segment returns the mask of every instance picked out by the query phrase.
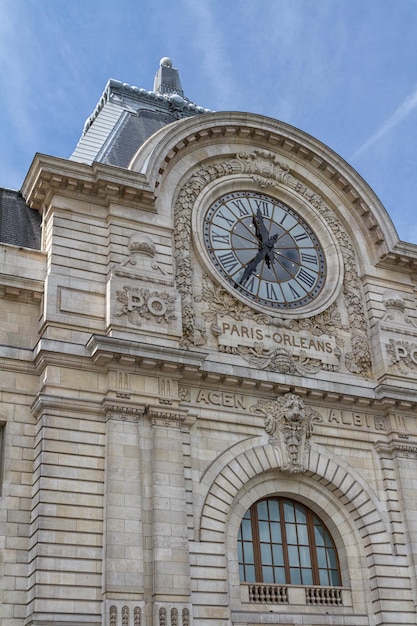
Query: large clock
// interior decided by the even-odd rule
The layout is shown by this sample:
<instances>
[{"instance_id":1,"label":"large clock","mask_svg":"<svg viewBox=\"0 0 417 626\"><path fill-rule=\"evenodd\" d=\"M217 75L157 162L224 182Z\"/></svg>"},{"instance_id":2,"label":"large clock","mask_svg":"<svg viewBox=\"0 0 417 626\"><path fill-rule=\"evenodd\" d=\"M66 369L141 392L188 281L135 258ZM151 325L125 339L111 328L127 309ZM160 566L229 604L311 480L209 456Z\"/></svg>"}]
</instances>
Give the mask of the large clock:
<instances>
[{"instance_id":1,"label":"large clock","mask_svg":"<svg viewBox=\"0 0 417 626\"><path fill-rule=\"evenodd\" d=\"M251 191L237 191L220 196L208 209L203 219L203 233L206 249L214 267L234 291L254 303L263 307L292 310L304 307L317 298L323 289L326 278L326 261L322 246L318 238L306 221L294 210L282 202L267 195Z\"/></svg>"}]
</instances>

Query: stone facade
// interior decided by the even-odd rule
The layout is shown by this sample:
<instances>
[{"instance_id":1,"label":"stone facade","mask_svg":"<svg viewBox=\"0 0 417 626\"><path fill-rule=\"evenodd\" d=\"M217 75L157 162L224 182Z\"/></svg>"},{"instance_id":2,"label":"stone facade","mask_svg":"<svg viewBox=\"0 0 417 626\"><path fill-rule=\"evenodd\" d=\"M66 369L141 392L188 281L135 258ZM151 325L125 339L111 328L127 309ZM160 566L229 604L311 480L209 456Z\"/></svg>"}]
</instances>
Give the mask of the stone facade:
<instances>
[{"instance_id":1,"label":"stone facade","mask_svg":"<svg viewBox=\"0 0 417 626\"><path fill-rule=\"evenodd\" d=\"M388 215L366 183L330 149L286 124L248 113L211 113L178 121L152 136L139 150L127 170L97 163L91 165L37 155L21 190L29 206L43 214L41 251L1 244L0 285L2 484L0 507L0 550L1 626L215 626L290 625L396 626L416 623L417 581L417 391L417 334L416 291L417 246L399 242ZM262 311L236 295L216 273L205 252L201 225L203 212L216 197L240 189L264 192L293 207L326 243L328 263L325 293L307 313ZM254 502L279 494L304 504L324 522L337 548L342 584L337 586L248 584L239 579L237 539L242 518Z\"/></svg>"}]
</instances>

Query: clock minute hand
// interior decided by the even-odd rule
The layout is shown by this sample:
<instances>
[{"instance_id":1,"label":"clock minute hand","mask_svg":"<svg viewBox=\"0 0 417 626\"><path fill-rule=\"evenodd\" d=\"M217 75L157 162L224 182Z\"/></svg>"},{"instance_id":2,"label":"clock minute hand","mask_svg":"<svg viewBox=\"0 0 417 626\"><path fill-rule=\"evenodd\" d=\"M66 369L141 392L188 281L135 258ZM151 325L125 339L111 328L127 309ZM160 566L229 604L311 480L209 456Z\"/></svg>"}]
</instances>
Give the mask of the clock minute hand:
<instances>
[{"instance_id":1,"label":"clock minute hand","mask_svg":"<svg viewBox=\"0 0 417 626\"><path fill-rule=\"evenodd\" d=\"M264 223L263 216L260 209L258 208L256 213L256 217L257 218L253 217L253 222L255 226L256 230L256 235L258 239L262 245L268 241L269 235Z\"/></svg>"}]
</instances>

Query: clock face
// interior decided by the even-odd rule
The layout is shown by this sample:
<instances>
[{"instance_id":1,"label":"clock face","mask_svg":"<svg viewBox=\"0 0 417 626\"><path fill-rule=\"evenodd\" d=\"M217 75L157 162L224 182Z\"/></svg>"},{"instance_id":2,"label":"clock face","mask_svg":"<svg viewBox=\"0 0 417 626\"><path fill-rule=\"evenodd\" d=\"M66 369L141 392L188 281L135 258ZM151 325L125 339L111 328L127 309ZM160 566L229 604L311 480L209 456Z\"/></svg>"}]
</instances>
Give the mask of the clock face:
<instances>
[{"instance_id":1,"label":"clock face","mask_svg":"<svg viewBox=\"0 0 417 626\"><path fill-rule=\"evenodd\" d=\"M215 268L233 289L256 304L277 309L295 309L307 305L319 295L325 283L326 267L324 253L316 235L300 215L283 203L267 195L249 191L240 191L221 196L207 211L204 218L204 240L208 254Z\"/></svg>"}]
</instances>

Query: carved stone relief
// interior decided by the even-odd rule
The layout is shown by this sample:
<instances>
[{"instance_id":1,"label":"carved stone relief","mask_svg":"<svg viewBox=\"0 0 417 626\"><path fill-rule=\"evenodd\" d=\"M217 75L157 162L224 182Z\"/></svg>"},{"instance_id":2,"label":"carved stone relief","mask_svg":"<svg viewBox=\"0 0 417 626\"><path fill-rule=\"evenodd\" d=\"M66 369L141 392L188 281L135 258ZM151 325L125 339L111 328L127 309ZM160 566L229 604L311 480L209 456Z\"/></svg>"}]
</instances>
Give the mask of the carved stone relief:
<instances>
[{"instance_id":1,"label":"carved stone relief","mask_svg":"<svg viewBox=\"0 0 417 626\"><path fill-rule=\"evenodd\" d=\"M142 233L135 233L130 237L128 245L128 256L126 260L114 268L115 275L127 278L138 279L145 277L153 282L160 282L160 278L167 276L167 269L163 267L162 263L157 261L156 247L153 241L149 236Z\"/></svg>"},{"instance_id":2,"label":"carved stone relief","mask_svg":"<svg viewBox=\"0 0 417 626\"><path fill-rule=\"evenodd\" d=\"M176 297L165 292L150 291L148 288L140 288L124 285L122 290L116 290L116 297L118 309L114 314L118 317L126 315L130 323L137 326L141 326L146 321L151 320L157 324L166 323L176 319L175 310Z\"/></svg>"},{"instance_id":3,"label":"carved stone relief","mask_svg":"<svg viewBox=\"0 0 417 626\"><path fill-rule=\"evenodd\" d=\"M265 429L269 436L270 442L280 450L283 464L281 468L284 472L297 473L305 471L305 455L307 447L307 440L311 437L314 420L321 421L319 413L310 408L305 406L301 398L293 393L288 393L276 400L261 400L251 407L252 412L265 414Z\"/></svg>"},{"instance_id":4,"label":"carved stone relief","mask_svg":"<svg viewBox=\"0 0 417 626\"><path fill-rule=\"evenodd\" d=\"M173 277L168 275L168 271L158 259L155 243L149 236L142 233L136 233L130 237L128 245L128 254L127 259L112 269L108 286L108 298L110 302L108 309L108 324L117 327L129 329L134 328L145 330L168 326L170 331L177 335L180 335L180 312L178 294L172 289ZM149 288L149 283L153 283L154 288Z\"/></svg>"},{"instance_id":5,"label":"carved stone relief","mask_svg":"<svg viewBox=\"0 0 417 626\"><path fill-rule=\"evenodd\" d=\"M249 153L238 153L233 159L204 166L194 173L180 191L175 208L174 234L177 284L182 300L183 330L182 345L204 345L207 340L203 325L196 320L195 307L196 298L193 289L193 273L191 249L191 214L197 198L206 185L215 180L233 174L245 174L262 187L278 187L286 185L308 202L322 215L338 243L342 253L344 264L343 295L348 318L348 327L344 329L350 336L350 351L345 354L344 365L350 372L365 376L370 375L371 363L371 354L367 334L367 323L361 295L362 289L358 276L354 248L341 223L319 195L311 191L307 186L296 179L287 166L282 164L275 155L265 150L255 150ZM283 325L292 323L287 320L257 313L235 298L222 287L214 286L206 279L202 297L209 310L203 315L215 334L218 325L217 314L227 314L240 321L248 319L271 324L273 319ZM337 309L334 305L326 312L302 322L317 332L327 333L334 338L340 350L344 345L339 333L342 327ZM259 357L258 366L273 370L283 354L272 354L269 347L256 346L249 353L251 359ZM315 364L301 356L301 362L314 370ZM293 368L297 369L300 356L293 356ZM336 372L339 368L338 361L331 365ZM243 358L249 352L243 349ZM336 357L341 358L341 349Z\"/></svg>"},{"instance_id":6,"label":"carved stone relief","mask_svg":"<svg viewBox=\"0 0 417 626\"><path fill-rule=\"evenodd\" d=\"M417 374L417 324L406 312L406 304L402 295L395 291L391 290L387 290L382 297L382 302L385 307L386 311L379 324L379 335L384 346L385 350L386 363L389 369L394 369L397 373L406 375Z\"/></svg>"}]
</instances>

